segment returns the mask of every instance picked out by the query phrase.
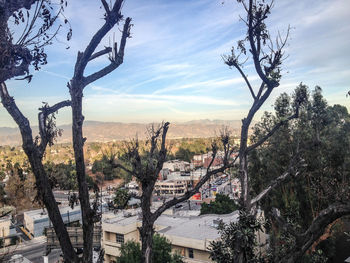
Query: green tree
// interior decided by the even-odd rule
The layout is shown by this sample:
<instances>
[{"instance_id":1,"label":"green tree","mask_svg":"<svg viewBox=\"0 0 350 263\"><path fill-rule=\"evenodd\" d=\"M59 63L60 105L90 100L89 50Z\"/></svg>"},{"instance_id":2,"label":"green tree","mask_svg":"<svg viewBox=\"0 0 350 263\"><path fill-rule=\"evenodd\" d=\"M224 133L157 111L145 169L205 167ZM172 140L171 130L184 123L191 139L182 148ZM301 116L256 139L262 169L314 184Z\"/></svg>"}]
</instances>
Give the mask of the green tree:
<instances>
[{"instance_id":1,"label":"green tree","mask_svg":"<svg viewBox=\"0 0 350 263\"><path fill-rule=\"evenodd\" d=\"M123 209L127 206L128 200L129 202L130 197L127 190L120 188L118 188L115 192L115 196L113 200L114 204L117 209Z\"/></svg>"},{"instance_id":2,"label":"green tree","mask_svg":"<svg viewBox=\"0 0 350 263\"><path fill-rule=\"evenodd\" d=\"M237 253L237 250L241 251L245 262L253 263L262 262L258 254L254 250L258 244L256 240L256 232L262 229L262 224L261 220L257 220L256 217L247 213L240 209L239 214L239 221L226 224L221 223L218 228L221 238L220 240L211 242L209 248L210 254L210 258L216 262L221 263L228 263L235 262L235 253ZM235 242L237 239L241 239L242 243Z\"/></svg>"},{"instance_id":3,"label":"green tree","mask_svg":"<svg viewBox=\"0 0 350 263\"><path fill-rule=\"evenodd\" d=\"M300 118L285 124L266 143L251 153L250 158L250 168L252 189L257 193L267 186L267 181L273 180L290 167L290 157L298 153L300 157L304 162L304 168L299 170L296 179L287 181L260 202L267 216L273 208L278 208L282 216L290 227L272 228L270 248L275 262L284 260L288 256L303 250L298 245L295 235L307 231L314 222L320 222L320 214L324 213L332 208L335 212L337 207L341 207L348 203L350 187L350 116L345 107L339 105L329 106L324 98L320 87L315 87L311 94L307 104L300 112ZM275 102L275 115L269 114L264 115L261 122L255 126L252 141L257 141L262 135L267 132L287 114L293 107L287 94L283 94ZM331 230L323 234L324 229L328 226L332 226L334 219L326 220L317 226L324 238L331 234ZM316 246L321 242L319 233L309 240L310 245ZM329 242L323 255L332 257L332 242ZM344 214L348 213L345 206ZM275 220L275 216L270 219Z\"/></svg>"},{"instance_id":4,"label":"green tree","mask_svg":"<svg viewBox=\"0 0 350 263\"><path fill-rule=\"evenodd\" d=\"M175 154L176 159L179 159L187 162L191 162L192 158L196 154L188 149L180 147L176 153Z\"/></svg>"},{"instance_id":5,"label":"green tree","mask_svg":"<svg viewBox=\"0 0 350 263\"><path fill-rule=\"evenodd\" d=\"M153 235L153 251L152 262L157 263L184 263L180 255L171 253L171 244L165 237L158 234ZM141 249L140 244L134 241L128 241L122 245L121 250L121 255L117 259L117 263L135 263L141 261Z\"/></svg>"},{"instance_id":6,"label":"green tree","mask_svg":"<svg viewBox=\"0 0 350 263\"><path fill-rule=\"evenodd\" d=\"M238 205L236 205L235 201L229 198L229 196L224 194L217 194L215 198L215 201L211 201L210 204L204 203L202 204L200 212L202 214L227 214L232 212L238 209Z\"/></svg>"},{"instance_id":7,"label":"green tree","mask_svg":"<svg viewBox=\"0 0 350 263\"><path fill-rule=\"evenodd\" d=\"M117 259L117 263L133 263L140 262L141 258L141 249L140 244L134 241L127 241L126 243L122 244L120 252L120 256Z\"/></svg>"}]
</instances>

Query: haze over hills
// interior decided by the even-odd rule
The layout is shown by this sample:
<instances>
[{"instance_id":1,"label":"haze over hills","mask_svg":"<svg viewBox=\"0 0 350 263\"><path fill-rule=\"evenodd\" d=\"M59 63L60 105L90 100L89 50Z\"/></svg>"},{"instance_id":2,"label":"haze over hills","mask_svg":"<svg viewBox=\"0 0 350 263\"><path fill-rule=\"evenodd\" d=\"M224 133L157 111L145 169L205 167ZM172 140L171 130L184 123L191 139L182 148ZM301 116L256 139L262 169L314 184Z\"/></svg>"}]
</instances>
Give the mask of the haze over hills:
<instances>
[{"instance_id":1,"label":"haze over hills","mask_svg":"<svg viewBox=\"0 0 350 263\"><path fill-rule=\"evenodd\" d=\"M150 124L136 123L106 122L89 121L85 121L83 129L84 135L87 139L88 142L104 142L116 140L128 140L137 137L140 139L144 139L147 135L146 131ZM180 123L171 123L168 133L168 139L183 138L202 138L213 137L219 134L220 130L225 126L229 127L232 131L234 135L238 135L240 130L241 122L240 120L210 120L207 119L203 120L196 120ZM19 130L16 128L0 127L0 145L10 145L12 146L21 144L21 140ZM71 125L63 125L57 127L63 130L63 135L57 139L58 143L66 143L71 142ZM33 126L33 135L38 134L38 126Z\"/></svg>"}]
</instances>

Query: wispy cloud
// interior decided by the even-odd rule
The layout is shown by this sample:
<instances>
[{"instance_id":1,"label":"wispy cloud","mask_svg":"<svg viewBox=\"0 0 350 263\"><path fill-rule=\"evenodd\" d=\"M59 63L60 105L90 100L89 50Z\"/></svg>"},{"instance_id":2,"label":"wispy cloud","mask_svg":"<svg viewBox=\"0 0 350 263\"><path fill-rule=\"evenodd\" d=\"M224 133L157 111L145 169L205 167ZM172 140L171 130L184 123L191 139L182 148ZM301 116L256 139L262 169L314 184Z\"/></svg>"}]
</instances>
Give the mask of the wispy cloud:
<instances>
[{"instance_id":1,"label":"wispy cloud","mask_svg":"<svg viewBox=\"0 0 350 263\"><path fill-rule=\"evenodd\" d=\"M242 11L235 1L204 0L192 1L172 1L150 0L146 4L142 5L136 1L126 1L122 14L133 18L132 38L127 41L124 63L114 72L86 88L84 96L84 109L88 119L135 121L170 118L188 120L198 118L215 118L234 119L242 117L249 106L251 98L240 75L234 69L230 69L222 62L221 55L229 53L232 45L245 36L246 30L239 20L239 15ZM347 103L344 99L350 85L350 54L348 50L350 43L350 24L345 22L350 16L349 0L318 0L298 1L276 1L268 24L271 28L271 35L284 30L291 24L293 28L286 52L289 56L283 64L284 72L280 87L275 90L263 109L270 110L274 99L282 92L291 92L301 81L310 86L321 85L327 98L332 103ZM49 98L56 102L62 97L69 96L66 84L73 74L77 52L83 50L103 22L103 10L99 1L77 1L70 1L65 13L73 28L73 39L67 44L71 47L67 51L64 44L56 44L48 48L49 65L43 67L43 71L35 74L33 81L29 84L13 81L7 82L11 93L32 120L36 121L37 105ZM113 38L119 40L121 23L101 42L100 47L108 46ZM244 69L253 85L258 87L260 82L256 75L252 64L246 64ZM85 75L95 71L108 63L105 56L91 63ZM9 123L6 111L0 106L1 123ZM65 41L64 29L59 36L61 41ZM28 103L29 97L33 104Z\"/></svg>"}]
</instances>

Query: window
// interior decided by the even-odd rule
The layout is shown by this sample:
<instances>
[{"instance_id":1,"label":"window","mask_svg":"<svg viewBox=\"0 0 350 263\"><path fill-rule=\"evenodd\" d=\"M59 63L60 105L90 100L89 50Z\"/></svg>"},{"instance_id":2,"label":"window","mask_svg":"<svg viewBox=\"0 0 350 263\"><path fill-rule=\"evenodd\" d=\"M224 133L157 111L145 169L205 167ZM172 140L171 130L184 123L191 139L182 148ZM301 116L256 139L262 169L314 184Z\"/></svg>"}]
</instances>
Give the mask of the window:
<instances>
[{"instance_id":1,"label":"window","mask_svg":"<svg viewBox=\"0 0 350 263\"><path fill-rule=\"evenodd\" d=\"M116 233L116 242L122 244L124 243L124 235L122 234Z\"/></svg>"},{"instance_id":2,"label":"window","mask_svg":"<svg viewBox=\"0 0 350 263\"><path fill-rule=\"evenodd\" d=\"M194 253L193 248L188 248L189 259L190 258L194 258Z\"/></svg>"}]
</instances>

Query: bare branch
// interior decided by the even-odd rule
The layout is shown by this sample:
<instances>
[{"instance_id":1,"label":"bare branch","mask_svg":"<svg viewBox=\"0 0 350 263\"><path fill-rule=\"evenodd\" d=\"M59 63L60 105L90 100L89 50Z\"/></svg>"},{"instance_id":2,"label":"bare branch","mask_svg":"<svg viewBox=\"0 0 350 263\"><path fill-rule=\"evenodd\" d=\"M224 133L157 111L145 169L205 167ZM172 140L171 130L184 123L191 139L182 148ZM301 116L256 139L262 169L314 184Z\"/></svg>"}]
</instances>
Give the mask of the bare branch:
<instances>
[{"instance_id":1,"label":"bare branch","mask_svg":"<svg viewBox=\"0 0 350 263\"><path fill-rule=\"evenodd\" d=\"M247 153L256 148L262 144L272 136L279 128L293 119L298 118L299 114L298 108L295 113L287 118L282 120L278 123L264 136L257 142L252 145L248 146L246 150Z\"/></svg>"},{"instance_id":2,"label":"bare branch","mask_svg":"<svg viewBox=\"0 0 350 263\"><path fill-rule=\"evenodd\" d=\"M251 206L255 205L258 202L267 195L267 194L280 185L292 175L290 171L288 169L288 171L284 173L271 182L269 186L260 192L256 197L251 200ZM295 175L296 176L297 176L301 173L297 172Z\"/></svg>"},{"instance_id":3,"label":"bare branch","mask_svg":"<svg viewBox=\"0 0 350 263\"><path fill-rule=\"evenodd\" d=\"M42 157L45 151L47 144L49 144L49 145L53 143L54 135L56 134L51 134L47 131L52 127L48 127L47 120L48 116L56 112L60 109L64 107L71 106L71 102L70 100L66 100L58 103L50 107L50 106L46 105L38 109L40 110L40 111L38 115L39 129L40 138L41 140L40 145L38 145L38 149L41 157Z\"/></svg>"},{"instance_id":4,"label":"bare branch","mask_svg":"<svg viewBox=\"0 0 350 263\"><path fill-rule=\"evenodd\" d=\"M174 198L166 202L153 213L154 217L156 218L160 216L163 212L171 207L188 199L195 194L198 193L199 189L203 186L204 183L208 181L211 176L220 173L224 172L227 169L233 167L236 160L237 160L238 156L236 156L232 162L228 163L227 163L221 167L210 171L208 169L205 176L201 178L201 179L194 188L189 191L188 191L183 195L177 198Z\"/></svg>"},{"instance_id":5,"label":"bare branch","mask_svg":"<svg viewBox=\"0 0 350 263\"><path fill-rule=\"evenodd\" d=\"M257 99L261 99L260 98L265 87L265 84L262 80L262 82L259 89L257 96Z\"/></svg>"},{"instance_id":6,"label":"bare branch","mask_svg":"<svg viewBox=\"0 0 350 263\"><path fill-rule=\"evenodd\" d=\"M117 68L123 63L124 55L124 51L126 43L126 39L130 36L130 26L131 18L127 18L125 23L124 26L120 47L118 53L116 53L116 57L112 59L110 65L107 66L99 71L92 74L88 76L84 79L84 84L85 86L103 77L111 72Z\"/></svg>"},{"instance_id":7,"label":"bare branch","mask_svg":"<svg viewBox=\"0 0 350 263\"><path fill-rule=\"evenodd\" d=\"M112 52L112 48L110 47L104 47L106 48L91 55L91 57L89 58L89 62L90 61L97 58L101 56L109 53Z\"/></svg>"},{"instance_id":8,"label":"bare branch","mask_svg":"<svg viewBox=\"0 0 350 263\"><path fill-rule=\"evenodd\" d=\"M121 16L120 11L123 0L116 0L111 11L107 15L105 19L106 21L102 27L98 30L92 38L90 42L83 53L79 53L76 65L75 64L74 79L82 79L83 77L84 71L90 58L102 39L113 27L116 24L122 19L122 14ZM87 82L90 83L92 82Z\"/></svg>"},{"instance_id":9,"label":"bare branch","mask_svg":"<svg viewBox=\"0 0 350 263\"><path fill-rule=\"evenodd\" d=\"M106 12L107 16L109 15L110 11L109 7L106 1L105 0L101 0L102 3Z\"/></svg>"},{"instance_id":10,"label":"bare branch","mask_svg":"<svg viewBox=\"0 0 350 263\"><path fill-rule=\"evenodd\" d=\"M28 119L26 118L17 106L13 98L9 95L6 84L2 81L1 86L0 93L1 101L6 110L8 111L11 116L15 121L19 127L23 138L23 143L26 144L26 143L31 144L33 143L32 132Z\"/></svg>"},{"instance_id":11,"label":"bare branch","mask_svg":"<svg viewBox=\"0 0 350 263\"><path fill-rule=\"evenodd\" d=\"M124 166L122 164L118 163L117 164L113 163L112 166L114 168L119 168L123 170L131 175L134 175L135 173Z\"/></svg>"},{"instance_id":12,"label":"bare branch","mask_svg":"<svg viewBox=\"0 0 350 263\"><path fill-rule=\"evenodd\" d=\"M233 66L235 66L235 67L239 72L245 81L253 98L255 100L258 98L256 97L252 87L247 77L243 71L242 71L241 67L237 64Z\"/></svg>"}]
</instances>

